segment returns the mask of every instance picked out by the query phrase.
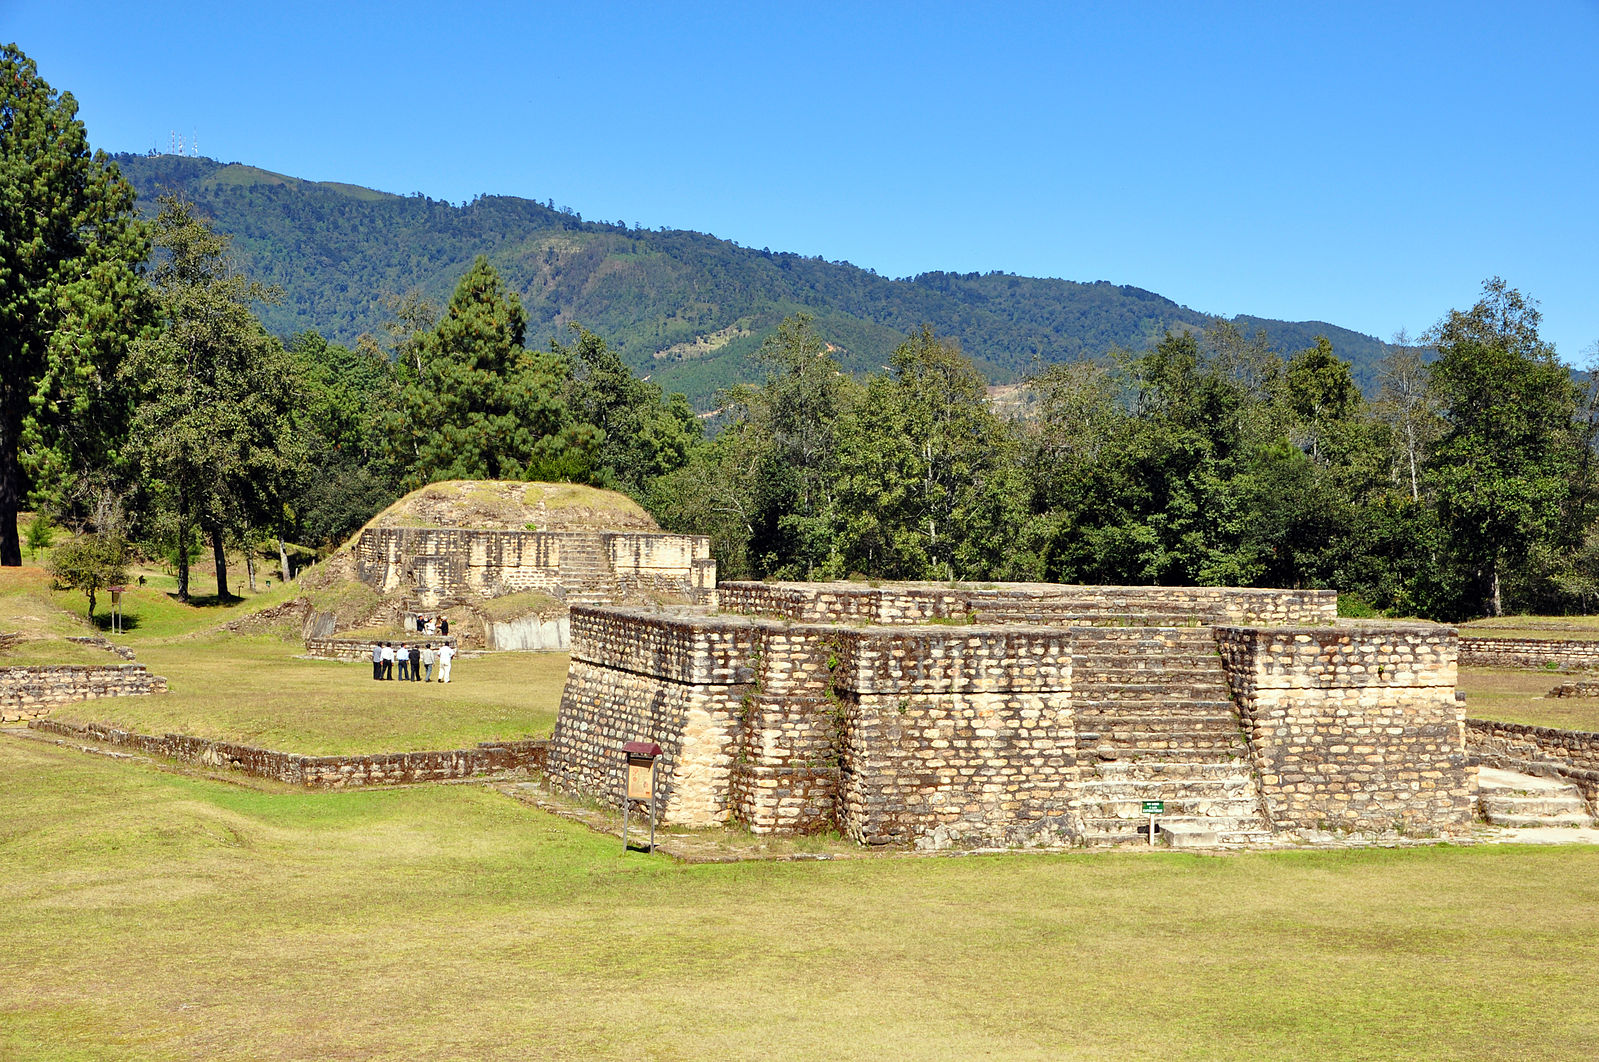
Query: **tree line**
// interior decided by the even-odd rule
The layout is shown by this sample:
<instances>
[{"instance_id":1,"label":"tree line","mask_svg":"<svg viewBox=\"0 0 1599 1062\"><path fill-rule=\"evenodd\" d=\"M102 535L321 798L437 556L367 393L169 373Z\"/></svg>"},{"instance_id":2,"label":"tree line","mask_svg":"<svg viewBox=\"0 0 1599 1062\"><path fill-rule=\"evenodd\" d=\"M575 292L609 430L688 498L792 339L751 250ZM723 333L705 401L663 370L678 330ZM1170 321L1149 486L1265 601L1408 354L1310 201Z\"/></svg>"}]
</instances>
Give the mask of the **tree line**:
<instances>
[{"instance_id":1,"label":"tree line","mask_svg":"<svg viewBox=\"0 0 1599 1062\"><path fill-rule=\"evenodd\" d=\"M222 597L228 594L226 554L241 547L248 561L275 552L286 574L293 543L322 549L342 540L405 491L444 478L582 481L632 494L669 529L710 535L724 576L764 578L870 578L1337 587L1352 607L1444 619L1509 610L1586 611L1599 593L1599 528L1593 491L1597 403L1540 337L1537 305L1497 278L1470 309L1452 312L1416 344L1396 342L1379 368L1380 391L1368 399L1325 337L1287 358L1231 322L1167 333L1153 347L1035 368L1016 406L997 410L974 363L927 326L909 333L879 373L851 375L807 315L787 317L756 352L761 381L724 391L710 433L685 399L635 375L600 335L574 325L542 351L527 348L528 311L483 256L471 264L442 308L416 295L388 303L388 327L345 346L308 330L281 341L257 316L281 294L242 274L221 235L181 196L164 196L153 220L136 212L134 191L110 159L90 149L71 94L56 94L13 45L0 56L0 565L21 563L17 513L26 503L94 536L95 547L64 551L89 566L128 547L171 560L186 600L191 566L209 549Z\"/></svg>"}]
</instances>

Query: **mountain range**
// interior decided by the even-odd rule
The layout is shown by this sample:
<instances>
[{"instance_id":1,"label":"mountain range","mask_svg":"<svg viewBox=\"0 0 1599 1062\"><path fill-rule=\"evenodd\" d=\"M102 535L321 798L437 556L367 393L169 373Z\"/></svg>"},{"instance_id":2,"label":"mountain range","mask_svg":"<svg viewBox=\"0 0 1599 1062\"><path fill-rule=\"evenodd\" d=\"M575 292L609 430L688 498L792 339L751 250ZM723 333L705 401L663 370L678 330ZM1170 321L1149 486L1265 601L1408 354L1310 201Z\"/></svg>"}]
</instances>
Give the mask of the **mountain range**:
<instances>
[{"instance_id":1,"label":"mountain range","mask_svg":"<svg viewBox=\"0 0 1599 1062\"><path fill-rule=\"evenodd\" d=\"M577 321L602 336L630 365L670 391L683 391L699 409L713 405L717 389L757 377L750 357L782 318L797 311L810 312L844 368L861 373L879 368L908 332L924 323L961 346L995 384L1014 382L1039 366L1100 354L1116 346L1144 350L1169 330L1205 327L1213 317L1136 286L1011 275L935 272L895 280L845 262L746 247L693 230L646 229L584 219L573 211L514 196L483 196L461 206L419 195L402 196L346 184L304 180L241 164L185 155L115 155L149 213L159 192L172 191L190 198L233 242L235 257L250 276L283 289L283 301L259 309L266 327L283 336L309 328L347 345L363 332L381 334L395 297L418 292L439 307L476 254L485 254L521 297L529 316L529 345L542 345ZM1244 315L1232 320L1249 334L1261 329L1285 356L1326 336L1369 391L1385 344L1376 338L1321 321L1287 321Z\"/></svg>"}]
</instances>

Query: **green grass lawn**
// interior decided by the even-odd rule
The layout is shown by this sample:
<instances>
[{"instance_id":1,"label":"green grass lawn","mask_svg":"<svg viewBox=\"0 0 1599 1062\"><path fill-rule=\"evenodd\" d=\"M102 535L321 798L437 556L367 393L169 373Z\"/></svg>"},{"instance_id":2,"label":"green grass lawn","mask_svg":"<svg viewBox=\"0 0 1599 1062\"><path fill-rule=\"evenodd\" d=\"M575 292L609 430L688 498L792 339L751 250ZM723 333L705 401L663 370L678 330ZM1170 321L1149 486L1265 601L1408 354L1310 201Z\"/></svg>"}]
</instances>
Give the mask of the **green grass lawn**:
<instances>
[{"instance_id":1,"label":"green grass lawn","mask_svg":"<svg viewBox=\"0 0 1599 1062\"><path fill-rule=\"evenodd\" d=\"M452 683L374 683L368 664L299 659L304 649L297 639L221 632L218 625L292 598L299 590L283 586L223 606L203 597L188 605L172 598L171 578L150 568L144 587L131 586L122 603L130 630L117 641L136 650L138 661L169 680L169 694L89 701L56 709L52 717L72 722L105 722L144 733L178 732L305 754L381 753L470 747L484 741L549 736L569 663L565 653L502 653L455 661ZM64 640L67 635L96 633L84 618L85 600L80 593L51 590L49 575L37 566L0 570L0 630L23 630L30 638L0 657L0 664L119 663L118 657ZM109 598L103 593L95 617L105 626Z\"/></svg>"},{"instance_id":2,"label":"green grass lawn","mask_svg":"<svg viewBox=\"0 0 1599 1062\"><path fill-rule=\"evenodd\" d=\"M269 794L0 736L0 1057L68 1059L551 1058L1148 1058L1591 1059L1599 1050L1592 972L1599 953L1599 850L1591 847L1374 850L1225 856L1115 853L680 866L472 785L331 794Z\"/></svg>"},{"instance_id":3,"label":"green grass lawn","mask_svg":"<svg viewBox=\"0 0 1599 1062\"><path fill-rule=\"evenodd\" d=\"M143 733L178 732L306 754L376 753L469 747L483 741L548 736L552 730L569 659L565 653L500 653L455 661L451 683L373 682L370 664L298 659L301 647L274 637L214 633L152 641L137 645L139 661L169 680L169 694L90 701L61 707L51 714L61 720L108 722Z\"/></svg>"},{"instance_id":4,"label":"green grass lawn","mask_svg":"<svg viewBox=\"0 0 1599 1062\"><path fill-rule=\"evenodd\" d=\"M1599 677L1591 673L1572 675L1538 670L1495 669L1471 667L1460 669L1457 688L1467 696L1467 716L1473 718L1599 733L1599 698L1552 698L1545 695L1552 687L1576 680L1599 681Z\"/></svg>"},{"instance_id":5,"label":"green grass lawn","mask_svg":"<svg viewBox=\"0 0 1599 1062\"><path fill-rule=\"evenodd\" d=\"M1463 636L1468 636L1557 640L1599 640L1599 616L1538 616L1518 615L1478 619L1458 626Z\"/></svg>"}]
</instances>

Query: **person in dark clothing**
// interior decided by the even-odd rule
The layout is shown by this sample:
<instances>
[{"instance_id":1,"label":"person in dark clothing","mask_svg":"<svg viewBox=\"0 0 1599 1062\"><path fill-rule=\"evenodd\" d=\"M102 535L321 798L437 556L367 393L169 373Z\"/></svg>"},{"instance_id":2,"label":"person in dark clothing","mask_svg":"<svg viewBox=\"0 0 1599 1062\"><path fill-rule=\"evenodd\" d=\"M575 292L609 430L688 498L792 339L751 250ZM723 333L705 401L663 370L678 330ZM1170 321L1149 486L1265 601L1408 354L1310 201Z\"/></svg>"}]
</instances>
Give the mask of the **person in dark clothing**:
<instances>
[{"instance_id":1,"label":"person in dark clothing","mask_svg":"<svg viewBox=\"0 0 1599 1062\"><path fill-rule=\"evenodd\" d=\"M371 654L371 659L373 667L373 680L382 680L382 642L374 642Z\"/></svg>"},{"instance_id":2,"label":"person in dark clothing","mask_svg":"<svg viewBox=\"0 0 1599 1062\"><path fill-rule=\"evenodd\" d=\"M449 635L449 621L447 617L440 616L439 623L440 628L439 633L444 636Z\"/></svg>"},{"instance_id":3,"label":"person in dark clothing","mask_svg":"<svg viewBox=\"0 0 1599 1062\"><path fill-rule=\"evenodd\" d=\"M422 649L417 645L412 645L409 651L410 677L412 681L421 681L421 669Z\"/></svg>"}]
</instances>

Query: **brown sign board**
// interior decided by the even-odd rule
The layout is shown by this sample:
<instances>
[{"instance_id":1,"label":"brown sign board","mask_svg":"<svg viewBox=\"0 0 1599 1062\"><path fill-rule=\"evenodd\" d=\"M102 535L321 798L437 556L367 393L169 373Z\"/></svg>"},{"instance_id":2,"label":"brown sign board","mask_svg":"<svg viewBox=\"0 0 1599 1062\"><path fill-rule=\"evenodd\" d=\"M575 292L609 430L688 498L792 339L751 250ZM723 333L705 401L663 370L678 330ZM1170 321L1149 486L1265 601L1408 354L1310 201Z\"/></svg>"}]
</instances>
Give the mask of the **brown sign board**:
<instances>
[{"instance_id":1,"label":"brown sign board","mask_svg":"<svg viewBox=\"0 0 1599 1062\"><path fill-rule=\"evenodd\" d=\"M627 800L651 800L653 795L653 761L629 757L627 776Z\"/></svg>"}]
</instances>

